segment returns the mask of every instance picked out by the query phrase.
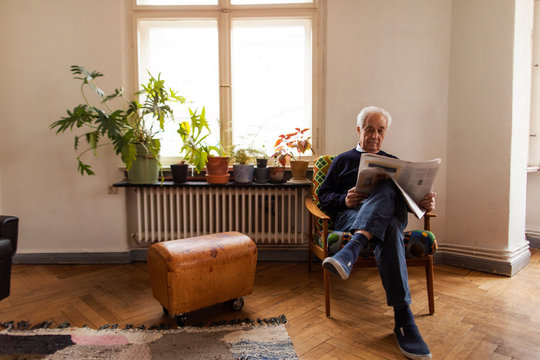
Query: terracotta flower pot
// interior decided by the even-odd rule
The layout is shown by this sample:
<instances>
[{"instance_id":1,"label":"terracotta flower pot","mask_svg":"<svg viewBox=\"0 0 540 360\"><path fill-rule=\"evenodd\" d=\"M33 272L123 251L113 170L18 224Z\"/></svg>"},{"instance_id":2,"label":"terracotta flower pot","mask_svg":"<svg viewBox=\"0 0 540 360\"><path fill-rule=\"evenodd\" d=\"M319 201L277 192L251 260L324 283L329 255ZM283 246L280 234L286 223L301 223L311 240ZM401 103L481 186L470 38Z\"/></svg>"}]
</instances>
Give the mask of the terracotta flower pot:
<instances>
[{"instance_id":1,"label":"terracotta flower pot","mask_svg":"<svg viewBox=\"0 0 540 360\"><path fill-rule=\"evenodd\" d=\"M298 161L290 161L290 163L292 174L292 180L306 180L307 167L308 167L309 162L300 160Z\"/></svg>"},{"instance_id":2,"label":"terracotta flower pot","mask_svg":"<svg viewBox=\"0 0 540 360\"><path fill-rule=\"evenodd\" d=\"M283 167L269 167L268 170L269 170L269 174L271 181L275 183L279 183L283 181L285 168Z\"/></svg>"},{"instance_id":3,"label":"terracotta flower pot","mask_svg":"<svg viewBox=\"0 0 540 360\"><path fill-rule=\"evenodd\" d=\"M228 172L228 166L229 158L225 157L208 157L206 168L206 174L207 182L216 184L228 183L230 175Z\"/></svg>"}]
</instances>

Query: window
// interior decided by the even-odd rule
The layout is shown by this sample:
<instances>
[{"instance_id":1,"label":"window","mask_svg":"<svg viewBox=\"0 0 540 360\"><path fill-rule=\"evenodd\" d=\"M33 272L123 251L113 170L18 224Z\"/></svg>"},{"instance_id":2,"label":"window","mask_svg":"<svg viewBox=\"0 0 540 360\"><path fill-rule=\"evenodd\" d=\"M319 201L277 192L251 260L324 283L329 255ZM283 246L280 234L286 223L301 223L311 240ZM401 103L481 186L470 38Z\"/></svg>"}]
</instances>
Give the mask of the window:
<instances>
[{"instance_id":1,"label":"window","mask_svg":"<svg viewBox=\"0 0 540 360\"><path fill-rule=\"evenodd\" d=\"M211 128L210 142L220 141L226 149L248 147L260 149L271 155L279 134L292 131L295 127L312 129L312 138L316 139L321 120L315 116L318 112L322 72L318 40L319 18L318 1L308 0L137 0L134 11L137 33L137 84L146 81L150 73L156 77L159 72L166 83L188 99L190 108L200 112L204 106ZM176 130L177 126L171 122L167 126L162 138L162 162L166 163L177 159L181 145ZM187 106L178 106L175 112L178 120L188 116ZM312 140L314 148L318 149L320 144Z\"/></svg>"}]
</instances>

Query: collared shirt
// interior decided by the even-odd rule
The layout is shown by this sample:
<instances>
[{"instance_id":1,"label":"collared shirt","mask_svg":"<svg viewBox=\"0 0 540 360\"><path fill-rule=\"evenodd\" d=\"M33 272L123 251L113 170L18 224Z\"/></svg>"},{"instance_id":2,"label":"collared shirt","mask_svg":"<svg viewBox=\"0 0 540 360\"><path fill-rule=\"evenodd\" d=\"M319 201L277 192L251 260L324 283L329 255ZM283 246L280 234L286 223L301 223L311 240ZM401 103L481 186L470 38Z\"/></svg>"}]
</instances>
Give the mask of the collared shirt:
<instances>
[{"instance_id":1,"label":"collared shirt","mask_svg":"<svg viewBox=\"0 0 540 360\"><path fill-rule=\"evenodd\" d=\"M365 152L362 147L361 147L359 143L358 143L356 147L356 149L357 151L363 153L361 152Z\"/></svg>"}]
</instances>

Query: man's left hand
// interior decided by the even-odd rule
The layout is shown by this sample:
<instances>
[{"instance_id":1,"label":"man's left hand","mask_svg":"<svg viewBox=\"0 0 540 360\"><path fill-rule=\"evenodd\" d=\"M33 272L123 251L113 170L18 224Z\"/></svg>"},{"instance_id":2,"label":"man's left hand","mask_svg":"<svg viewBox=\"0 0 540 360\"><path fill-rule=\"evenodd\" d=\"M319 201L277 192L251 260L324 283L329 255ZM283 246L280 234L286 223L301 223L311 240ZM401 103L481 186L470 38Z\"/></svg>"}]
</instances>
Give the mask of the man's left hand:
<instances>
[{"instance_id":1,"label":"man's left hand","mask_svg":"<svg viewBox=\"0 0 540 360\"><path fill-rule=\"evenodd\" d=\"M424 208L429 212L433 211L435 208L436 203L435 200L435 193L428 193L420 203L420 205Z\"/></svg>"}]
</instances>

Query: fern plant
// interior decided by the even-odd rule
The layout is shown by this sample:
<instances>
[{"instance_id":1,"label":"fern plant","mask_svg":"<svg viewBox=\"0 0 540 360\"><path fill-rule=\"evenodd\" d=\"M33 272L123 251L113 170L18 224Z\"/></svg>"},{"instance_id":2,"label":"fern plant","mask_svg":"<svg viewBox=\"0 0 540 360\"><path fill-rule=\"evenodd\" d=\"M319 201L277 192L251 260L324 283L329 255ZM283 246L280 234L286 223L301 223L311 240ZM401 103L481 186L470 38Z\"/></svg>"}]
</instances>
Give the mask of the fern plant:
<instances>
[{"instance_id":1,"label":"fern plant","mask_svg":"<svg viewBox=\"0 0 540 360\"><path fill-rule=\"evenodd\" d=\"M134 99L130 99L125 96L123 88L115 89L113 93L108 95L96 85L95 79L105 76L97 71L88 72L84 67L75 65L70 67L75 79L81 81L80 89L84 102L67 111L67 115L51 124L51 129L56 129L56 134L77 130L78 134L74 137L74 147L77 153L78 171L83 175L95 175L90 165L83 160L83 156L90 151L96 155L98 147L112 144L114 150L129 170L136 158L137 152L136 145L140 144L157 158L160 148L160 142L155 136L164 130L165 119L174 119L173 109L169 105L174 102L185 103L185 98L172 89L166 87L159 74L157 79L149 73L150 78L146 84L142 84L142 89L134 94ZM99 106L92 105L84 91L89 88L96 95L99 102ZM124 108L114 109L110 102L115 99L121 99L124 103ZM86 142L86 147L81 149L81 140ZM136 99L140 96L145 96L142 103Z\"/></svg>"}]
</instances>

